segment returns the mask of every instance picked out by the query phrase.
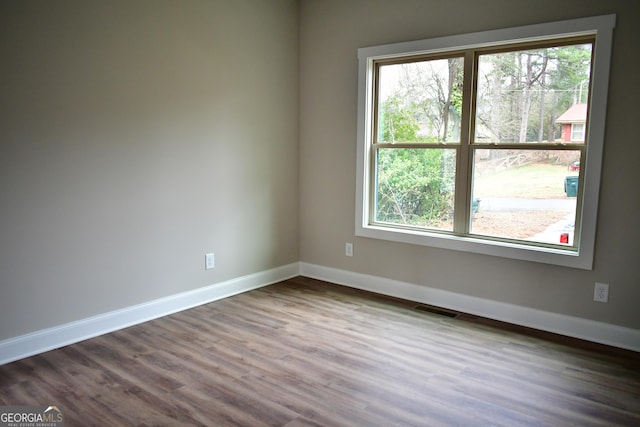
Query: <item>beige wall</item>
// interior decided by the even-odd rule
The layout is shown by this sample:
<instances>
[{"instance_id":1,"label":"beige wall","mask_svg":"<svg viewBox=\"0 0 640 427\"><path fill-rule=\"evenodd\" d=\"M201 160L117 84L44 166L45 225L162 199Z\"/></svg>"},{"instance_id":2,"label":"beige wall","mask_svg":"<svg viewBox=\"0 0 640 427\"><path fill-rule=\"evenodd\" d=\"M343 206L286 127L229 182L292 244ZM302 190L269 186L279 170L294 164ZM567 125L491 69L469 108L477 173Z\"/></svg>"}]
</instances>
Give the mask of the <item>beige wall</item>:
<instances>
[{"instance_id":1,"label":"beige wall","mask_svg":"<svg viewBox=\"0 0 640 427\"><path fill-rule=\"evenodd\" d=\"M532 1L286 0L91 1L1 1L0 7L0 341L5 339L297 261L375 275L519 305L640 329L640 229L636 221L640 207L640 146L637 142L637 118L640 87L637 81L640 2L601 0ZM357 48L366 46L607 13L617 13L595 267L585 271L354 237ZM610 304L592 303L594 281L611 282ZM203 254L215 251L217 269L205 272ZM354 242L355 256L344 257L344 242Z\"/></svg>"},{"instance_id":2,"label":"beige wall","mask_svg":"<svg viewBox=\"0 0 640 427\"><path fill-rule=\"evenodd\" d=\"M637 220L640 209L640 147L638 139L638 101L640 97L638 43L640 39L640 3L636 1L567 0L562 2L543 0L532 1L474 0L422 1L412 0L301 0L301 67L300 146L301 193L300 240L301 260L305 262L408 282L517 305L640 329L640 225ZM610 13L617 13L610 89L595 263L593 272L520 261L354 237L356 125L357 48L361 47L575 18ZM611 283L609 304L592 302L594 281ZM344 244L347 240L354 243L354 257L344 257Z\"/></svg>"},{"instance_id":3,"label":"beige wall","mask_svg":"<svg viewBox=\"0 0 640 427\"><path fill-rule=\"evenodd\" d=\"M55 1L1 1L0 11L0 340L298 261L298 4L295 0L141 1ZM216 252L216 269L204 271L204 252Z\"/></svg>"}]
</instances>

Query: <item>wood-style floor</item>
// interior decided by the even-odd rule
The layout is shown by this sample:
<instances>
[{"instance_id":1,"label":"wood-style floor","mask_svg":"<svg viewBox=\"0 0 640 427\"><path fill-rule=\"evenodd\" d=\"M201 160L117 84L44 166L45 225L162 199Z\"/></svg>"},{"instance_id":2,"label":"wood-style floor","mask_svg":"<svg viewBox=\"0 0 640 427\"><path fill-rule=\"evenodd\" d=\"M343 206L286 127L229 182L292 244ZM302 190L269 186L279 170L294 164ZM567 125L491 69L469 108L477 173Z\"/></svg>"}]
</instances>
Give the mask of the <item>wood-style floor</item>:
<instances>
[{"instance_id":1,"label":"wood-style floor","mask_svg":"<svg viewBox=\"0 0 640 427\"><path fill-rule=\"evenodd\" d=\"M416 304L300 277L12 363L0 367L0 405L63 405L66 426L193 425L218 426L496 426L640 426L640 354L542 334L536 336L468 316L450 318L415 308Z\"/></svg>"}]
</instances>

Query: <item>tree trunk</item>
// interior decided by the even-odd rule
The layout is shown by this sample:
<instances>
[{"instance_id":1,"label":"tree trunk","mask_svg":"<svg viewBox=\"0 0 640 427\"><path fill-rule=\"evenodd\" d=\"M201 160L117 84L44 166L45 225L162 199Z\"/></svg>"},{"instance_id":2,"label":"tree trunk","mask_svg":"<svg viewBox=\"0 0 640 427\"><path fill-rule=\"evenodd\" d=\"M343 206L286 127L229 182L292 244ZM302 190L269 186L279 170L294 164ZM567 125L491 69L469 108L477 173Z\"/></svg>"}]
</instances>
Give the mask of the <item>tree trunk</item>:
<instances>
[{"instance_id":1,"label":"tree trunk","mask_svg":"<svg viewBox=\"0 0 640 427\"><path fill-rule=\"evenodd\" d=\"M531 102L532 68L531 59L531 55L526 55L526 77L523 89L522 97L521 112L521 121L519 138L519 142L526 142L527 130L528 125L529 113Z\"/></svg>"},{"instance_id":2,"label":"tree trunk","mask_svg":"<svg viewBox=\"0 0 640 427\"><path fill-rule=\"evenodd\" d=\"M544 139L544 113L545 107L545 92L544 87L545 81L544 74L542 77L541 84L539 102L539 120L538 139L538 143L542 143Z\"/></svg>"},{"instance_id":3,"label":"tree trunk","mask_svg":"<svg viewBox=\"0 0 640 427\"><path fill-rule=\"evenodd\" d=\"M532 59L532 54L526 53L526 78L524 83L523 90L521 109L522 114L521 119L519 142L526 142L528 122L531 104L531 90L533 86L545 73L548 62L548 57L545 50L543 57L543 62L537 75L534 74Z\"/></svg>"}]
</instances>

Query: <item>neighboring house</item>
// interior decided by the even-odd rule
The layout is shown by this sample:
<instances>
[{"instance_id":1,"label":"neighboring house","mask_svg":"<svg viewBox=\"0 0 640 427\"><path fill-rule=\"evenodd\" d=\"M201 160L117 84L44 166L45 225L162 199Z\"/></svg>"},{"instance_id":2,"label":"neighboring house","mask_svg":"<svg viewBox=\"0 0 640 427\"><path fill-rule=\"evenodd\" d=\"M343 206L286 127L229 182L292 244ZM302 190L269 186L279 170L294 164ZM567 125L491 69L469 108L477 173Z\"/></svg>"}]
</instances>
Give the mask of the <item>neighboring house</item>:
<instances>
[{"instance_id":1,"label":"neighboring house","mask_svg":"<svg viewBox=\"0 0 640 427\"><path fill-rule=\"evenodd\" d=\"M573 105L556 119L556 123L562 124L561 140L567 142L583 142L585 139L585 129L587 113L587 104L578 103Z\"/></svg>"}]
</instances>

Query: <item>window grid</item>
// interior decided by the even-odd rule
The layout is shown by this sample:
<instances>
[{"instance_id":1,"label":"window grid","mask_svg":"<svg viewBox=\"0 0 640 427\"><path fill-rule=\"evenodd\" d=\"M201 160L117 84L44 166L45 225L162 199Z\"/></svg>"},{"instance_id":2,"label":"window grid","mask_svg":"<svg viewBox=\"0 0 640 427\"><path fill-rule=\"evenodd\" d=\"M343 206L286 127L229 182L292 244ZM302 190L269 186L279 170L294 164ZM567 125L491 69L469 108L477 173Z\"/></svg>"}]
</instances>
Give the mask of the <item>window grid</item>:
<instances>
[{"instance_id":1,"label":"window grid","mask_svg":"<svg viewBox=\"0 0 640 427\"><path fill-rule=\"evenodd\" d=\"M371 177L369 199L376 201L369 206L370 224L402 229L428 230L429 232L451 234L462 236L474 236L489 240L502 241L520 241L520 239L493 237L473 233L471 229L473 174L473 161L477 149L490 150L506 149L559 151L580 149L580 162L584 165L585 139L581 143L575 143L573 125L571 136L572 144L568 146L560 142L534 143L484 143L475 141L475 115L478 92L478 73L480 56L493 53L513 52L524 49L561 47L577 43L595 43L594 36L557 38L529 43L517 43L498 47L469 49L445 54L422 55L392 59L377 60L373 62L375 89L373 99L372 155L370 159ZM381 66L393 64L409 64L417 61L455 58L460 57L464 59L462 116L460 142L437 142L433 143L407 142L379 142L380 70ZM448 148L456 150L456 175L453 229L451 232L425 227L418 227L405 224L390 223L376 220L377 200L377 168L379 149L397 149L407 148L428 150ZM530 242L526 243L532 246L555 247L577 250L579 239L580 209L582 202L583 174L579 174L579 190L576 209L576 237L572 246Z\"/></svg>"}]
</instances>

